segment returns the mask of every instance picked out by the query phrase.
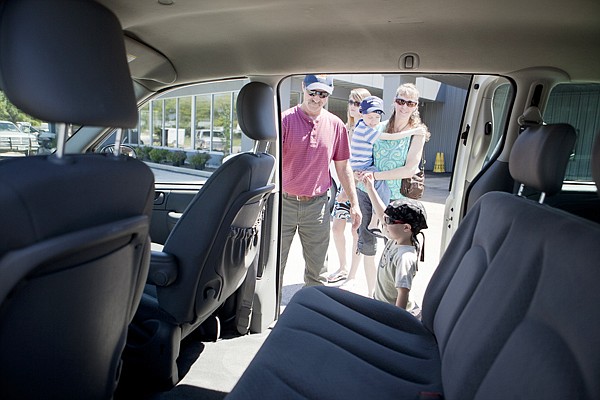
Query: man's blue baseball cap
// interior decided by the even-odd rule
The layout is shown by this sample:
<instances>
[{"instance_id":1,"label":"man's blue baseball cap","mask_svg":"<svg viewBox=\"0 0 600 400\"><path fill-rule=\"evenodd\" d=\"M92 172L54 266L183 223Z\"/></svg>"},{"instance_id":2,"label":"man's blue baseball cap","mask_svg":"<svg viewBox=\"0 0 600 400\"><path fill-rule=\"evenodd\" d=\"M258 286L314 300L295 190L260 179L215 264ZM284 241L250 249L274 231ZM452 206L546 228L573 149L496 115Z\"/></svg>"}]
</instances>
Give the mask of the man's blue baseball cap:
<instances>
[{"instance_id":1,"label":"man's blue baseball cap","mask_svg":"<svg viewBox=\"0 0 600 400\"><path fill-rule=\"evenodd\" d=\"M383 109L384 105L382 99L376 96L369 96L362 100L359 110L361 114L367 114L375 112L382 114L385 114Z\"/></svg>"},{"instance_id":2,"label":"man's blue baseball cap","mask_svg":"<svg viewBox=\"0 0 600 400\"><path fill-rule=\"evenodd\" d=\"M334 88L333 83L333 78L326 75L306 75L304 79L304 85L307 90L315 90L324 91L330 94L332 94Z\"/></svg>"}]
</instances>

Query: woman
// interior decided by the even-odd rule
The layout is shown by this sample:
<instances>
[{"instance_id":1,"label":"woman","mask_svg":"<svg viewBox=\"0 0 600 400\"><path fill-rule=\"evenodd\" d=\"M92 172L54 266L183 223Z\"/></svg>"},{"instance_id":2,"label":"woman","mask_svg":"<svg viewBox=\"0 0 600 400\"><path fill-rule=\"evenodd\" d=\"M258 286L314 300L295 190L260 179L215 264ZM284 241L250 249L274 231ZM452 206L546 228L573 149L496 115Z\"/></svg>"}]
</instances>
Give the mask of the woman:
<instances>
[{"instance_id":1,"label":"woman","mask_svg":"<svg viewBox=\"0 0 600 400\"><path fill-rule=\"evenodd\" d=\"M336 199L332 214L333 219L331 230L336 250L338 254L339 265L338 269L327 278L328 283L334 283L342 281L346 279L348 274L347 265L347 254L345 232L347 223L350 219L348 198L341 188ZM360 120L361 116L359 109L360 102L365 98L371 95L367 89L361 88L352 89L349 96L347 112L347 127L349 138L351 138L356 123ZM352 263L352 268L356 269L355 264L357 267L360 261L360 256L356 251L356 246L358 235L357 231L352 231L353 240Z\"/></svg>"},{"instance_id":2,"label":"woman","mask_svg":"<svg viewBox=\"0 0 600 400\"><path fill-rule=\"evenodd\" d=\"M365 171L354 174L357 180L362 181L366 174L372 174L375 180L385 180L391 192L390 201L404 197L400 192L401 179L413 176L418 170L423 151L424 144L429 138L430 134L425 124L422 123L418 110L419 93L415 85L410 83L406 83L399 86L396 92L392 114L389 119L380 125L381 135L376 141L373 149L375 165L378 171L374 172ZM363 218L358 234L357 248L359 253L364 255L364 264L367 283L368 296L372 297L376 282L376 272L375 259L377 239L375 235L368 230L369 218ZM372 205L367 195L360 184L357 189L360 207L363 215L372 215ZM355 277L356 269L351 268L346 282L343 286L350 287Z\"/></svg>"}]
</instances>

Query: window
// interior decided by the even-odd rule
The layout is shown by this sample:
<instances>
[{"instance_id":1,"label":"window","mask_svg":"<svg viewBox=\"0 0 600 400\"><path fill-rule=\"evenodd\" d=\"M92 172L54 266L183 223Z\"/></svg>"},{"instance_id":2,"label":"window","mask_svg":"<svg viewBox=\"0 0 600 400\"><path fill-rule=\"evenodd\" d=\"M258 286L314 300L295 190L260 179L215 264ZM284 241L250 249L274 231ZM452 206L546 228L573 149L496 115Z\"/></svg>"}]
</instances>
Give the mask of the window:
<instances>
[{"instance_id":1,"label":"window","mask_svg":"<svg viewBox=\"0 0 600 400\"><path fill-rule=\"evenodd\" d=\"M593 182L591 170L591 151L593 142L596 135L600 130L600 84L560 84L555 87L550 94L547 105L544 111L544 123L569 123L576 129L577 139L574 150L567 167L565 181L584 182Z\"/></svg>"},{"instance_id":2,"label":"window","mask_svg":"<svg viewBox=\"0 0 600 400\"><path fill-rule=\"evenodd\" d=\"M44 121L38 120L26 114L21 111L8 101L3 92L0 91L0 159L50 153L54 151L56 147L56 137L53 124L49 124Z\"/></svg>"},{"instance_id":3,"label":"window","mask_svg":"<svg viewBox=\"0 0 600 400\"><path fill-rule=\"evenodd\" d=\"M492 114L493 118L492 127L492 135L488 151L485 158L484 165L488 163L496 153L503 137L508 119L509 107L512 101L514 95L512 85L508 82L497 87L494 92L492 103Z\"/></svg>"},{"instance_id":4,"label":"window","mask_svg":"<svg viewBox=\"0 0 600 400\"><path fill-rule=\"evenodd\" d=\"M219 167L226 156L251 149L252 143L243 143L241 130L238 125L236 107L237 93L248 80L233 80L187 86L161 94L142 105L139 110L138 130L128 130L123 139L123 143L132 145L140 159L148 163L154 172L157 183L190 182L202 182L215 170ZM112 138L107 138L105 144L109 143Z\"/></svg>"}]
</instances>

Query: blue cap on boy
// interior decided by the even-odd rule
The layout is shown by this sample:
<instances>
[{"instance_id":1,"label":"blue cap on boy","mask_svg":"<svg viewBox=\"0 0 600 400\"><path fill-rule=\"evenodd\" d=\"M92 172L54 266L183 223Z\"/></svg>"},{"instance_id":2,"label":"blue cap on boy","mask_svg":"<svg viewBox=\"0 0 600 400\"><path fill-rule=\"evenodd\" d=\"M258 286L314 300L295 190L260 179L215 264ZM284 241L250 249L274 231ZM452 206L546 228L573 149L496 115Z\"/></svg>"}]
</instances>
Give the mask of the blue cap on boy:
<instances>
[{"instance_id":1,"label":"blue cap on boy","mask_svg":"<svg viewBox=\"0 0 600 400\"><path fill-rule=\"evenodd\" d=\"M369 96L362 100L359 111L360 110L361 114L367 114L375 112L382 114L384 114L383 105L383 100L376 96Z\"/></svg>"}]
</instances>

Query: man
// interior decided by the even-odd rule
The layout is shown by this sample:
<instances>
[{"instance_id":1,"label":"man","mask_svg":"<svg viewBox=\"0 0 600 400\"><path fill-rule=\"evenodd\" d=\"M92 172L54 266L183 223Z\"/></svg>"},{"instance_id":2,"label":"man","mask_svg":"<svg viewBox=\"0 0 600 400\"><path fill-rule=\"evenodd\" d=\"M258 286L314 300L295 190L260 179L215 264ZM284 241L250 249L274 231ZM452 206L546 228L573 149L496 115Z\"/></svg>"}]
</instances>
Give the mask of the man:
<instances>
[{"instance_id":1,"label":"man","mask_svg":"<svg viewBox=\"0 0 600 400\"><path fill-rule=\"evenodd\" d=\"M326 283L327 273L326 257L329 243L330 223L327 192L332 183L328 165L333 161L340 182L350 201L353 229L357 229L361 221L361 217L353 175L348 161L350 157L349 141L346 126L338 117L323 108L333 91L333 78L321 75L307 75L302 83L304 102L283 112L282 119L283 148L282 153L282 188L282 231L281 258L282 272L285 268L291 244L297 230L299 235L305 261L305 270L304 281L307 286L320 285Z\"/></svg>"}]
</instances>

